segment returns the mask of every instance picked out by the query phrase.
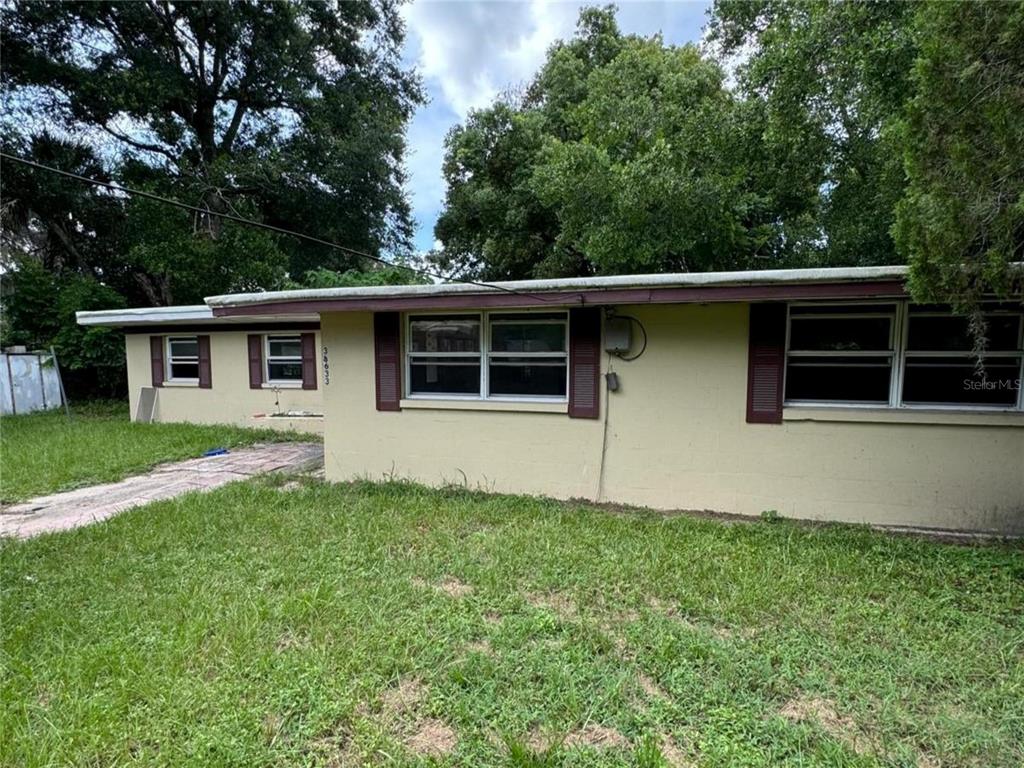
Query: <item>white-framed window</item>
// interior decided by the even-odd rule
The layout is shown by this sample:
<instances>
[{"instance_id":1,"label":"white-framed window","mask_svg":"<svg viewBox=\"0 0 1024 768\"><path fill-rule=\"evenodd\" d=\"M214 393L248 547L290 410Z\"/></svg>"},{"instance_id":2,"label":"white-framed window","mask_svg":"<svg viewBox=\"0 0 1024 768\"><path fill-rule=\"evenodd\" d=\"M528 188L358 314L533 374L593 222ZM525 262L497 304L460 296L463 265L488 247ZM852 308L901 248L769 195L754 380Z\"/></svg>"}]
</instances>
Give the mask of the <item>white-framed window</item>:
<instances>
[{"instance_id":1,"label":"white-framed window","mask_svg":"<svg viewBox=\"0 0 1024 768\"><path fill-rule=\"evenodd\" d=\"M166 341L166 354L167 380L171 382L192 383L199 383L199 345L197 336L167 336Z\"/></svg>"},{"instance_id":2,"label":"white-framed window","mask_svg":"<svg viewBox=\"0 0 1024 768\"><path fill-rule=\"evenodd\" d=\"M409 314L405 324L406 396L414 398L451 398L493 400L533 400L565 402L568 394L568 312L497 312Z\"/></svg>"},{"instance_id":3,"label":"white-framed window","mask_svg":"<svg viewBox=\"0 0 1024 768\"><path fill-rule=\"evenodd\" d=\"M302 349L301 336L297 334L269 334L264 337L264 381L269 384L292 384L301 383L303 379Z\"/></svg>"},{"instance_id":4,"label":"white-framed window","mask_svg":"<svg viewBox=\"0 0 1024 768\"><path fill-rule=\"evenodd\" d=\"M888 404L891 394L896 346L897 304L866 305L794 305L790 307L787 350L786 401L796 403Z\"/></svg>"},{"instance_id":5,"label":"white-framed window","mask_svg":"<svg viewBox=\"0 0 1024 768\"><path fill-rule=\"evenodd\" d=\"M907 406L917 405L1022 408L1021 392L1022 366L1022 338L1024 319L1019 311L996 311L984 313L987 345L983 359L983 375L979 375L969 319L926 308L910 307L907 314L904 348L904 364L902 373L901 404Z\"/></svg>"},{"instance_id":6,"label":"white-framed window","mask_svg":"<svg viewBox=\"0 0 1024 768\"><path fill-rule=\"evenodd\" d=\"M954 314L947 309L892 301L860 304L822 303L789 305L786 345L785 405L869 406L890 408L1024 409L1024 313L1019 309L998 304L983 308L988 344L979 373L968 318Z\"/></svg>"}]
</instances>

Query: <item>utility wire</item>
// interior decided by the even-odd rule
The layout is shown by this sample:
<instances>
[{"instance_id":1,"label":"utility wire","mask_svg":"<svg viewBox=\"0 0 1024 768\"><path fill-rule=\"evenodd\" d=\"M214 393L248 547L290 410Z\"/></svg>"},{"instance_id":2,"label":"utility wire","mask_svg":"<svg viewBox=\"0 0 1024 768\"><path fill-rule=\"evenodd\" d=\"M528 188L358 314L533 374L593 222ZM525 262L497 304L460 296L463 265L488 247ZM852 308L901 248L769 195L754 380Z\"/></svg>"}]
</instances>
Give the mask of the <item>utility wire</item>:
<instances>
[{"instance_id":1,"label":"utility wire","mask_svg":"<svg viewBox=\"0 0 1024 768\"><path fill-rule=\"evenodd\" d=\"M457 278L404 264L393 262L374 255L314 236L228 213L220 213L145 191L128 188L121 185L96 179L60 169L0 151L0 157L15 162L82 182L130 195L141 197L204 215L213 216L304 240L335 249L351 255L362 257L389 267L405 269L411 272L450 283L471 285L479 287L527 297L546 303L552 299L506 287L484 282Z\"/></svg>"}]
</instances>

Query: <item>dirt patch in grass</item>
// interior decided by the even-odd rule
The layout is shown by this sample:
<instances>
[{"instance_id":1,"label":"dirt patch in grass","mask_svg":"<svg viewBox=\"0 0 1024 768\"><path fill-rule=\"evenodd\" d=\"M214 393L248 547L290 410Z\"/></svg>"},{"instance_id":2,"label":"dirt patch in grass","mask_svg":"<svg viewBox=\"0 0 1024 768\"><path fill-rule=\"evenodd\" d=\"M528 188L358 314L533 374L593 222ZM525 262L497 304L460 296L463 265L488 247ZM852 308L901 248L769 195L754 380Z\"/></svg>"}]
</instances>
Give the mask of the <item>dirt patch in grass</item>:
<instances>
[{"instance_id":1,"label":"dirt patch in grass","mask_svg":"<svg viewBox=\"0 0 1024 768\"><path fill-rule=\"evenodd\" d=\"M457 578L449 576L434 584L432 584L418 577L411 579L411 583L418 588L432 588L446 596L458 599L467 596L473 592L473 587Z\"/></svg>"},{"instance_id":2,"label":"dirt patch in grass","mask_svg":"<svg viewBox=\"0 0 1024 768\"><path fill-rule=\"evenodd\" d=\"M466 652L481 654L490 657L494 657L495 653L490 643L486 638L481 640L473 641L466 644L465 647Z\"/></svg>"},{"instance_id":3,"label":"dirt patch in grass","mask_svg":"<svg viewBox=\"0 0 1024 768\"><path fill-rule=\"evenodd\" d=\"M587 724L586 726L563 735L548 733L537 727L530 731L525 742L527 747L535 753L543 753L558 745L569 748L622 749L629 747L629 741L623 734L616 729L594 724Z\"/></svg>"},{"instance_id":4,"label":"dirt patch in grass","mask_svg":"<svg viewBox=\"0 0 1024 768\"><path fill-rule=\"evenodd\" d=\"M414 730L403 742L407 749L420 756L440 758L451 754L457 746L457 737L455 732L449 725L437 719L432 718L419 721Z\"/></svg>"},{"instance_id":5,"label":"dirt patch in grass","mask_svg":"<svg viewBox=\"0 0 1024 768\"><path fill-rule=\"evenodd\" d=\"M729 640L738 637L748 639L754 636L754 631L750 629L738 629L724 625L704 622L694 619L684 613L673 603L653 597L648 600L650 608L661 615L674 621L690 631L709 634L719 640Z\"/></svg>"},{"instance_id":6,"label":"dirt patch in grass","mask_svg":"<svg viewBox=\"0 0 1024 768\"><path fill-rule=\"evenodd\" d=\"M382 719L388 723L389 728L407 749L418 756L439 758L451 754L457 746L457 737L454 729L440 719L417 717L417 711L427 696L429 690L426 685L416 678L403 678L395 685L383 692L380 698Z\"/></svg>"},{"instance_id":7,"label":"dirt patch in grass","mask_svg":"<svg viewBox=\"0 0 1024 768\"><path fill-rule=\"evenodd\" d=\"M504 618L502 614L494 611L488 611L483 616L484 621L488 626L496 627L502 624Z\"/></svg>"},{"instance_id":8,"label":"dirt patch in grass","mask_svg":"<svg viewBox=\"0 0 1024 768\"><path fill-rule=\"evenodd\" d=\"M317 765L323 765L327 768L349 768L359 764L358 751L346 733L341 735L324 736L311 743L304 751L308 756L312 757Z\"/></svg>"},{"instance_id":9,"label":"dirt patch in grass","mask_svg":"<svg viewBox=\"0 0 1024 768\"><path fill-rule=\"evenodd\" d=\"M412 711L425 699L428 689L423 683L414 678L403 678L394 686L386 690L381 696L381 711L384 716L392 719Z\"/></svg>"},{"instance_id":10,"label":"dirt patch in grass","mask_svg":"<svg viewBox=\"0 0 1024 768\"><path fill-rule=\"evenodd\" d=\"M309 646L309 638L304 635L293 633L289 631L281 635L275 645L275 652L282 653L295 649L301 649Z\"/></svg>"},{"instance_id":11,"label":"dirt patch in grass","mask_svg":"<svg viewBox=\"0 0 1024 768\"><path fill-rule=\"evenodd\" d=\"M616 729L594 724L588 724L581 729L575 730L566 735L564 742L565 747L589 747L601 749L621 749L629 746L628 739Z\"/></svg>"},{"instance_id":12,"label":"dirt patch in grass","mask_svg":"<svg viewBox=\"0 0 1024 768\"><path fill-rule=\"evenodd\" d=\"M473 592L472 586L454 577L447 577L437 585L437 589L450 597L457 598L465 597Z\"/></svg>"},{"instance_id":13,"label":"dirt patch in grass","mask_svg":"<svg viewBox=\"0 0 1024 768\"><path fill-rule=\"evenodd\" d=\"M643 673L638 673L636 677L638 686L648 698L664 701L669 701L670 697L666 691L651 678Z\"/></svg>"},{"instance_id":14,"label":"dirt patch in grass","mask_svg":"<svg viewBox=\"0 0 1024 768\"><path fill-rule=\"evenodd\" d=\"M575 602L569 597L559 592L550 592L548 593L528 593L525 597L527 603L534 608L550 611L561 619L570 619L578 616L578 610Z\"/></svg>"},{"instance_id":15,"label":"dirt patch in grass","mask_svg":"<svg viewBox=\"0 0 1024 768\"><path fill-rule=\"evenodd\" d=\"M321 765L327 768L349 768L363 764L360 758L360 751L353 736L352 721L345 719L337 722L331 727L322 732L302 749L303 755L311 760L308 764ZM365 703L356 708L355 716L360 717L368 716Z\"/></svg>"},{"instance_id":16,"label":"dirt patch in grass","mask_svg":"<svg viewBox=\"0 0 1024 768\"><path fill-rule=\"evenodd\" d=\"M264 741L268 746L273 746L277 741L281 733L284 722L282 718L275 713L267 713L263 718L261 723Z\"/></svg>"},{"instance_id":17,"label":"dirt patch in grass","mask_svg":"<svg viewBox=\"0 0 1024 768\"><path fill-rule=\"evenodd\" d=\"M862 732L851 718L839 714L831 700L818 697L798 697L789 701L780 711L781 716L793 722L816 723L827 733L859 754L870 753L873 747L871 740Z\"/></svg>"},{"instance_id":18,"label":"dirt patch in grass","mask_svg":"<svg viewBox=\"0 0 1024 768\"><path fill-rule=\"evenodd\" d=\"M679 746L671 736L666 734L661 737L660 750L663 757L670 768L695 768L697 762L693 756Z\"/></svg>"}]
</instances>

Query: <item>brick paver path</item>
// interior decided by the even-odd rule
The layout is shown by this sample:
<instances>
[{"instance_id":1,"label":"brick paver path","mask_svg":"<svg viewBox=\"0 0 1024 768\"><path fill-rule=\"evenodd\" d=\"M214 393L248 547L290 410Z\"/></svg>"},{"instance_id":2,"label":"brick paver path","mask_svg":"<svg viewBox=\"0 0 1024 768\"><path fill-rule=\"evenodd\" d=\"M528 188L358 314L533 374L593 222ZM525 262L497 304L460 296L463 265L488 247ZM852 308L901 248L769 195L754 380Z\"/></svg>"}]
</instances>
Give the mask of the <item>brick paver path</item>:
<instances>
[{"instance_id":1,"label":"brick paver path","mask_svg":"<svg viewBox=\"0 0 1024 768\"><path fill-rule=\"evenodd\" d=\"M233 481L275 471L303 471L321 465L323 458L323 446L315 443L275 443L235 449L224 455L199 458L159 466L146 474L127 478L119 482L89 487L37 498L0 509L0 535L27 538L41 533L75 528L108 518L128 509L162 499L168 499L193 490L202 491L212 489Z\"/></svg>"}]
</instances>

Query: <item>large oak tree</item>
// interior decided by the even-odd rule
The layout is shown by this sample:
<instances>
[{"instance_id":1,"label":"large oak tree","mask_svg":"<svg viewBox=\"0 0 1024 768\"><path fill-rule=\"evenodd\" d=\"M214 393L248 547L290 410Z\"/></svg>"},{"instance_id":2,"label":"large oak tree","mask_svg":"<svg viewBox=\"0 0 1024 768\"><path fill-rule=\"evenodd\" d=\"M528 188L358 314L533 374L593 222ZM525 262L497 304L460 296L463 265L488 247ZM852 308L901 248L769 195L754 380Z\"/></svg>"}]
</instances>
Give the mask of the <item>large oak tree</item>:
<instances>
[{"instance_id":1,"label":"large oak tree","mask_svg":"<svg viewBox=\"0 0 1024 768\"><path fill-rule=\"evenodd\" d=\"M181 247L198 231L218 239L224 226L215 214L240 210L273 224L318 235L373 254L402 252L409 247L411 224L403 186L404 125L421 96L417 79L399 65L403 30L393 1L275 3L245 2L170 3L148 2L14 3L5 10L3 89L12 118L4 124L7 137L46 128L90 145L123 180L208 208L211 214L195 220L166 211L167 226L145 210L136 212L124 257L133 262L137 278L150 302L167 304L200 298L179 283L194 267L184 258L180 276L172 260L148 258L155 249ZM359 265L336 251L265 237L257 251L280 250L279 278L285 269L296 276L313 267L342 269ZM227 252L252 245L249 235L243 241L196 257L200 260L232 259ZM257 257L254 274L242 282L265 282L269 277L265 260ZM230 284L205 284L205 291L236 288Z\"/></svg>"}]
</instances>

